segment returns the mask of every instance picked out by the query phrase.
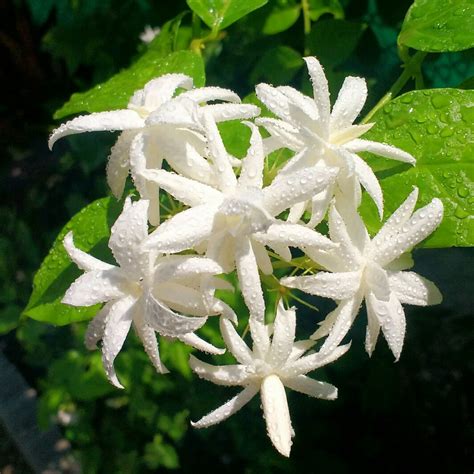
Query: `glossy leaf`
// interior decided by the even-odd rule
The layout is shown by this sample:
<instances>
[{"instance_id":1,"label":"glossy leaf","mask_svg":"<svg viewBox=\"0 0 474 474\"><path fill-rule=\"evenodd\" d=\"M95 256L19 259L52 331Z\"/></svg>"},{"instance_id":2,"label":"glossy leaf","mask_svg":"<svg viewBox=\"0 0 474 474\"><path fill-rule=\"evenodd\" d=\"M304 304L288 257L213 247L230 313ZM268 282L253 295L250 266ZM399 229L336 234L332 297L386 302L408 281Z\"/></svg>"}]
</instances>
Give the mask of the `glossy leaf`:
<instances>
[{"instance_id":1,"label":"glossy leaf","mask_svg":"<svg viewBox=\"0 0 474 474\"><path fill-rule=\"evenodd\" d=\"M416 185L420 191L418 206L425 205L435 197L441 198L445 207L443 223L421 246L430 247L474 246L474 91L451 89L434 89L422 91L413 91L401 96L388 104L372 118L376 124L363 138L388 143L409 152L418 160L414 167L389 160L372 157L368 159L369 163L377 173L383 189L385 204L385 217L389 216L401 203ZM373 203L365 195L361 211L371 232L375 232L380 226Z\"/></svg>"},{"instance_id":2,"label":"glossy leaf","mask_svg":"<svg viewBox=\"0 0 474 474\"><path fill-rule=\"evenodd\" d=\"M107 244L111 227L121 211L122 205L113 198L107 197L93 202L82 210L71 219L61 231L34 278L32 295L26 308L24 314L34 319L56 325L65 325L72 322L91 319L99 309L100 305L79 308L63 304L60 302L70 284L82 273L70 259L65 250L63 244L64 237L71 229L74 234L74 242L79 248L105 260L109 254Z\"/></svg>"},{"instance_id":3,"label":"glossy leaf","mask_svg":"<svg viewBox=\"0 0 474 474\"><path fill-rule=\"evenodd\" d=\"M266 18L262 30L262 34L271 35L285 31L295 24L300 15L301 9L300 5L289 5L281 6L277 4L272 9Z\"/></svg>"},{"instance_id":4,"label":"glossy leaf","mask_svg":"<svg viewBox=\"0 0 474 474\"><path fill-rule=\"evenodd\" d=\"M339 0L308 0L309 8L309 15L312 21L317 21L321 16L325 14L329 14L333 15L335 19L344 19L344 11L341 4L340 4Z\"/></svg>"},{"instance_id":5,"label":"glossy leaf","mask_svg":"<svg viewBox=\"0 0 474 474\"><path fill-rule=\"evenodd\" d=\"M195 86L203 86L205 81L204 65L201 57L197 54L190 51L180 51L164 56L160 53L160 48L150 49L129 68L117 74L105 82L97 85L88 91L73 94L68 102L64 105L53 115L57 119L80 112L96 112L126 108L130 98L135 91L141 88L150 80L163 74L180 72L188 75L193 78Z\"/></svg>"},{"instance_id":6,"label":"glossy leaf","mask_svg":"<svg viewBox=\"0 0 474 474\"><path fill-rule=\"evenodd\" d=\"M187 0L188 6L203 20L206 25L214 31L222 30L249 13L261 7L266 4L268 0Z\"/></svg>"},{"instance_id":7,"label":"glossy leaf","mask_svg":"<svg viewBox=\"0 0 474 474\"><path fill-rule=\"evenodd\" d=\"M470 0L416 0L408 11L402 26L398 41L401 44L418 50L430 52L457 51L468 49L474 46L474 36L472 32L474 13L474 3Z\"/></svg>"}]
</instances>

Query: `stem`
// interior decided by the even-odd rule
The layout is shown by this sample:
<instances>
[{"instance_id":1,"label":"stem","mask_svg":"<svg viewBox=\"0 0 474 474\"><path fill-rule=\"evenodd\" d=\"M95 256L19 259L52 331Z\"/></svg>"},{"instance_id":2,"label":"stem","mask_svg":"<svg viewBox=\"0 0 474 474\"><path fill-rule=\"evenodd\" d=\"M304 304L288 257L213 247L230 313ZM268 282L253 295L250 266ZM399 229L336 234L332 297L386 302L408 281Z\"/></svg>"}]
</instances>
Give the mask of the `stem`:
<instances>
[{"instance_id":1,"label":"stem","mask_svg":"<svg viewBox=\"0 0 474 474\"><path fill-rule=\"evenodd\" d=\"M367 123L377 111L390 101L393 97L397 96L409 80L413 77L421 77L420 67L427 54L426 52L418 51L411 58L404 66L404 69L402 73L389 90L368 113L361 122L361 124Z\"/></svg>"},{"instance_id":2,"label":"stem","mask_svg":"<svg viewBox=\"0 0 474 474\"><path fill-rule=\"evenodd\" d=\"M306 37L310 34L311 30L311 19L309 13L310 6L309 5L308 0L301 0L301 6L303 14L304 26L305 43L304 52L305 56L309 55L310 53L309 49L306 44Z\"/></svg>"}]
</instances>

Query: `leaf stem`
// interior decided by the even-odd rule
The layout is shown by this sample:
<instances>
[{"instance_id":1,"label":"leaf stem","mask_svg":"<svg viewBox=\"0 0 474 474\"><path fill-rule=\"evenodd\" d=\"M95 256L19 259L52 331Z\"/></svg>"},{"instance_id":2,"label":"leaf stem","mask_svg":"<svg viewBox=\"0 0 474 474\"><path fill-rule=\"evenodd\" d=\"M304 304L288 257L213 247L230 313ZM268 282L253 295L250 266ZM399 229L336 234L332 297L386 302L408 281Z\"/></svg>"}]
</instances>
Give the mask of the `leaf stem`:
<instances>
[{"instance_id":1,"label":"leaf stem","mask_svg":"<svg viewBox=\"0 0 474 474\"><path fill-rule=\"evenodd\" d=\"M375 113L396 96L397 96L406 84L412 77L416 79L418 85L422 84L421 73L420 68L423 61L427 54L426 52L418 51L410 58L408 62L403 65L404 69L402 73L389 90L367 114L361 122L361 124L365 124L372 118Z\"/></svg>"}]
</instances>

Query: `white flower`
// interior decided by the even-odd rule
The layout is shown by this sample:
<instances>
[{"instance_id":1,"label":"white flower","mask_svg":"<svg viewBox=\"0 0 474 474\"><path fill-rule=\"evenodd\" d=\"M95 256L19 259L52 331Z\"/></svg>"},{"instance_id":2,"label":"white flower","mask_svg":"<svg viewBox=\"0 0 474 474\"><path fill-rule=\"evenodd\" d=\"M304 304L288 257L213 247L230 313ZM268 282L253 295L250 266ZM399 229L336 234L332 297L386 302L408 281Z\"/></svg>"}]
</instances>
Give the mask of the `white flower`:
<instances>
[{"instance_id":1,"label":"white flower","mask_svg":"<svg viewBox=\"0 0 474 474\"><path fill-rule=\"evenodd\" d=\"M304 353L314 345L313 341L303 340L294 343L296 321L294 307L286 311L280 301L273 328L268 326L266 333L255 335L252 331L253 351L249 348L228 320L221 318L221 331L227 347L240 364L235 365L215 366L203 362L192 356L189 361L192 369L202 378L219 385L234 386L244 386L244 390L220 407L191 425L200 429L219 423L238 411L260 391L260 394L269 437L278 451L285 456L289 456L294 433L292 428L285 391L286 387L313 397L331 400L337 398L337 388L330 384L312 379L305 374L336 360L349 349L350 344L338 347L329 353ZM273 338L269 339L273 329Z\"/></svg>"},{"instance_id":2,"label":"white flower","mask_svg":"<svg viewBox=\"0 0 474 474\"><path fill-rule=\"evenodd\" d=\"M363 300L366 302L368 321L366 337L366 350L370 355L374 348L381 328L391 350L398 361L400 356L405 334L405 318L402 303L424 306L441 302L441 294L434 284L413 272L404 271L412 266L413 262L408 252L418 243L428 236L440 224L443 214L443 205L439 199L433 199L429 204L413 213L418 195L416 188L386 222L374 238L370 240L363 222L357 212L349 213L342 218L335 206L331 206L329 214L329 228L331 239L341 245L336 251L323 252L315 248L306 250L309 256L331 272L320 272L315 275L282 278L281 283L287 287L296 288L308 293L334 299L338 302L337 308L329 314L312 337L319 338L329 334L320 351L329 350L338 345L349 330Z\"/></svg>"},{"instance_id":3,"label":"white flower","mask_svg":"<svg viewBox=\"0 0 474 474\"><path fill-rule=\"evenodd\" d=\"M77 117L63 124L52 133L49 140L50 149L58 139L68 135L93 131L122 131L111 151L107 168L107 180L112 191L118 199L122 195L126 179L130 171L141 197L150 200L149 219L153 225L159 225L159 203L157 198L159 190L155 183L149 183L140 175L144 168L161 168L163 158L179 172L204 182L212 180L211 169L205 158L205 140L202 134L202 125L200 121L200 111L205 111L210 114L218 121L255 117L259 112L258 107L248 104L241 104L240 99L234 92L217 87L207 87L192 89L193 83L192 78L183 74L167 74L150 81L143 88L134 93L126 109L95 113ZM138 162L133 151L139 145L143 147L144 159ZM178 88L190 89L173 98ZM217 100L231 103L206 104Z\"/></svg>"},{"instance_id":4,"label":"white flower","mask_svg":"<svg viewBox=\"0 0 474 474\"><path fill-rule=\"evenodd\" d=\"M139 38L142 42L146 43L150 43L157 36L158 36L161 30L160 27L151 27L150 25L146 25L142 33L140 33Z\"/></svg>"},{"instance_id":5,"label":"white flower","mask_svg":"<svg viewBox=\"0 0 474 474\"><path fill-rule=\"evenodd\" d=\"M340 168L339 178L335 183L316 195L312 200L312 217L309 225L313 227L323 219L329 203L335 194L338 199L345 198L344 193L349 185L349 200L356 199L355 208L359 205L360 184L365 188L376 204L381 218L383 214L383 197L379 183L371 168L356 153L367 151L386 157L413 164L415 160L410 154L389 145L358 138L371 128L374 124L352 125L363 107L367 97L367 87L364 78L347 76L331 112L328 84L322 67L315 57L306 57L306 61L313 86L313 99L288 86L273 87L266 84L257 84L256 91L258 98L280 119L266 118L258 118L256 123L265 127L272 136L265 140L266 153L285 147L297 152L307 148L309 153L297 155L287 163L280 173L282 178L296 169L321 164ZM290 220L294 222L301 217L308 203L302 203L293 208ZM355 180L358 188L355 195L348 180Z\"/></svg>"},{"instance_id":6,"label":"white flower","mask_svg":"<svg viewBox=\"0 0 474 474\"><path fill-rule=\"evenodd\" d=\"M198 289L201 275L213 275L223 272L218 264L206 258L190 256L179 256L163 257L152 251L143 251L140 247L142 241L148 237L147 212L149 203L144 200L133 203L127 198L123 211L112 228L109 246L119 266L114 266L99 260L75 247L71 231L64 239L64 246L70 257L85 273L73 282L61 302L75 306L89 306L103 302L107 303L89 324L85 339L86 347L94 349L98 341L102 340L103 363L109 380L118 388L122 388L114 370L113 363L123 344L132 324L155 368L163 374L167 371L160 360L155 332L168 337L176 338L199 349L215 353L223 353L194 334L207 320L208 310ZM222 302L215 302L215 311L226 312ZM187 317L173 311L170 307L197 316Z\"/></svg>"},{"instance_id":7,"label":"white flower","mask_svg":"<svg viewBox=\"0 0 474 474\"><path fill-rule=\"evenodd\" d=\"M242 294L252 315L251 324L258 322L263 325L264 313L264 302L258 270L270 275L273 269L264 244L267 244L287 257L287 246L298 246L311 245L326 248L335 246L327 238L303 226L277 221L274 217L295 203L309 198L315 190L323 189L334 179L335 170L328 168L319 171L303 169L263 189L263 173L264 159L262 139L256 126L248 124L252 130L251 142L247 155L242 161L240 176L236 178L214 120L211 116L207 115L203 119L206 127L211 159L215 166L217 183L214 187L162 170L146 172L147 179L156 183L190 208L172 217L151 234L145 245L160 252L175 253L205 243L207 249L206 256L216 261L229 273L236 265Z\"/></svg>"}]
</instances>

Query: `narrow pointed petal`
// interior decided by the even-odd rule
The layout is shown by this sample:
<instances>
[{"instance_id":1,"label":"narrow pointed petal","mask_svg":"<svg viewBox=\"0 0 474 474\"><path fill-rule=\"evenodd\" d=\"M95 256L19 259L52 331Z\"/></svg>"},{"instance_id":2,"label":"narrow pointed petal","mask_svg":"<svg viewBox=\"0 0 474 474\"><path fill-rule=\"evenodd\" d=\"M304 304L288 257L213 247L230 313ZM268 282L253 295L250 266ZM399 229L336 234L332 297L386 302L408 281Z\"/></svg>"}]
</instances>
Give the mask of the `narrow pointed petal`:
<instances>
[{"instance_id":1,"label":"narrow pointed petal","mask_svg":"<svg viewBox=\"0 0 474 474\"><path fill-rule=\"evenodd\" d=\"M185 204L192 207L211 202L216 202L222 199L222 193L207 185L165 170L148 170L143 174L146 178L165 190L178 200Z\"/></svg>"},{"instance_id":2,"label":"narrow pointed petal","mask_svg":"<svg viewBox=\"0 0 474 474\"><path fill-rule=\"evenodd\" d=\"M269 375L263 379L261 387L261 397L263 410L267 428L267 433L278 452L284 456L289 457L292 443L291 439L294 434L291 423L288 405L286 397L285 389L279 377L275 375Z\"/></svg>"},{"instance_id":3,"label":"narrow pointed petal","mask_svg":"<svg viewBox=\"0 0 474 474\"><path fill-rule=\"evenodd\" d=\"M265 83L261 83L256 86L256 94L259 100L272 112L279 117L285 120L289 119L288 101L287 97L283 94L276 88Z\"/></svg>"},{"instance_id":4,"label":"narrow pointed petal","mask_svg":"<svg viewBox=\"0 0 474 474\"><path fill-rule=\"evenodd\" d=\"M185 210L177 214L159 226L144 242L144 248L153 249L163 253L175 253L192 248L206 239L211 235L216 208L207 204Z\"/></svg>"},{"instance_id":5,"label":"narrow pointed petal","mask_svg":"<svg viewBox=\"0 0 474 474\"><path fill-rule=\"evenodd\" d=\"M295 288L307 293L333 299L337 301L353 297L360 286L362 276L359 270L354 272L330 273L324 272L320 272L315 275L306 276L288 277L282 278L279 282L283 285L290 288Z\"/></svg>"},{"instance_id":6,"label":"narrow pointed petal","mask_svg":"<svg viewBox=\"0 0 474 474\"><path fill-rule=\"evenodd\" d=\"M248 379L248 375L245 365L239 365L214 366L201 361L192 355L190 355L189 364L192 370L201 378L211 382L217 385L232 386L241 385Z\"/></svg>"},{"instance_id":7,"label":"narrow pointed petal","mask_svg":"<svg viewBox=\"0 0 474 474\"><path fill-rule=\"evenodd\" d=\"M121 130L138 129L144 127L144 121L137 113L131 110L116 110L113 111L94 113L77 117L63 124L52 132L48 142L48 145L51 150L56 141L64 136L86 132L95 131L108 131Z\"/></svg>"},{"instance_id":8,"label":"narrow pointed petal","mask_svg":"<svg viewBox=\"0 0 474 474\"><path fill-rule=\"evenodd\" d=\"M106 168L107 182L112 192L117 199L120 199L123 193L126 180L130 170L130 149L132 141L135 136L136 132L132 131L124 131L119 136L116 142L113 146L110 153Z\"/></svg>"},{"instance_id":9,"label":"narrow pointed petal","mask_svg":"<svg viewBox=\"0 0 474 474\"><path fill-rule=\"evenodd\" d=\"M367 307L370 307L370 311L374 313L378 320L385 338L394 356L396 361L398 361L402 350L405 334L406 324L404 311L398 299L393 292L390 299L388 302L379 300L370 292L366 300Z\"/></svg>"},{"instance_id":10,"label":"narrow pointed petal","mask_svg":"<svg viewBox=\"0 0 474 474\"><path fill-rule=\"evenodd\" d=\"M111 306L106 322L104 333L102 340L102 358L107 377L112 384L118 388L123 388L117 377L113 364L116 357L120 351L123 345L133 320L133 314L135 310L136 298L128 296L121 299Z\"/></svg>"},{"instance_id":11,"label":"narrow pointed petal","mask_svg":"<svg viewBox=\"0 0 474 474\"><path fill-rule=\"evenodd\" d=\"M263 147L262 138L258 129L256 126L246 121L246 125L251 129L250 146L245 157L242 161L240 176L238 181L240 186L247 186L261 189L263 185L264 152Z\"/></svg>"},{"instance_id":12,"label":"narrow pointed petal","mask_svg":"<svg viewBox=\"0 0 474 474\"><path fill-rule=\"evenodd\" d=\"M287 222L291 223L296 224L299 222L303 215L305 211L307 206L307 202L302 202L294 205L289 209L289 213L288 215Z\"/></svg>"},{"instance_id":13,"label":"narrow pointed petal","mask_svg":"<svg viewBox=\"0 0 474 474\"><path fill-rule=\"evenodd\" d=\"M416 159L410 154L396 147L387 144L361 139L354 139L344 145L347 150L354 153L364 152L365 151L381 156L414 165L416 163Z\"/></svg>"},{"instance_id":14,"label":"narrow pointed petal","mask_svg":"<svg viewBox=\"0 0 474 474\"><path fill-rule=\"evenodd\" d=\"M73 282L66 292L62 300L62 303L74 306L91 306L95 304L118 299L123 297L126 293L126 281L122 271L115 266L111 269L105 270L96 270L87 272L82 275Z\"/></svg>"},{"instance_id":15,"label":"narrow pointed petal","mask_svg":"<svg viewBox=\"0 0 474 474\"><path fill-rule=\"evenodd\" d=\"M202 418L196 422L191 421L191 425L195 428L205 428L220 423L238 411L252 399L258 392L258 388L252 385L247 387L237 395L223 405Z\"/></svg>"},{"instance_id":16,"label":"narrow pointed petal","mask_svg":"<svg viewBox=\"0 0 474 474\"><path fill-rule=\"evenodd\" d=\"M422 306L432 305L441 303L442 299L442 296L439 290L434 283L413 272L402 272L389 273L388 278L391 292L393 291L401 303Z\"/></svg>"},{"instance_id":17,"label":"narrow pointed petal","mask_svg":"<svg viewBox=\"0 0 474 474\"><path fill-rule=\"evenodd\" d=\"M376 205L380 219L383 219L383 193L380 184L371 167L363 160L353 153L353 162L355 166L355 172L361 184L373 200Z\"/></svg>"},{"instance_id":18,"label":"narrow pointed petal","mask_svg":"<svg viewBox=\"0 0 474 474\"><path fill-rule=\"evenodd\" d=\"M209 258L194 256L183 256L170 256L162 260L157 268L156 275L154 282L157 284L173 279L177 279L189 277L193 277L195 278L205 274L214 275L222 273L222 269L218 263Z\"/></svg>"},{"instance_id":19,"label":"narrow pointed petal","mask_svg":"<svg viewBox=\"0 0 474 474\"><path fill-rule=\"evenodd\" d=\"M241 101L238 95L234 92L230 90L219 87L211 87L207 86L193 89L182 93L179 97L185 97L190 99L197 103L207 102L212 101L218 100L227 102L240 103Z\"/></svg>"},{"instance_id":20,"label":"narrow pointed petal","mask_svg":"<svg viewBox=\"0 0 474 474\"><path fill-rule=\"evenodd\" d=\"M217 347L204 340L194 333L188 333L183 335L176 337L181 341L186 344L199 350L206 353L216 355L223 355L226 351L225 349Z\"/></svg>"},{"instance_id":21,"label":"narrow pointed petal","mask_svg":"<svg viewBox=\"0 0 474 474\"><path fill-rule=\"evenodd\" d=\"M293 345L291 353L289 357L288 358L288 363L294 362L295 361L301 357L304 353L310 349L316 344L315 341L311 340L299 340L301 341L296 341Z\"/></svg>"},{"instance_id":22,"label":"narrow pointed petal","mask_svg":"<svg viewBox=\"0 0 474 474\"><path fill-rule=\"evenodd\" d=\"M170 74L166 74L150 81L146 84L143 90L144 104L141 104L151 111L157 108L172 98L178 88L190 89L193 85L193 81L192 78L183 74L174 73Z\"/></svg>"},{"instance_id":23,"label":"narrow pointed petal","mask_svg":"<svg viewBox=\"0 0 474 474\"><path fill-rule=\"evenodd\" d=\"M374 123L369 123L367 124L352 125L342 129L333 131L330 136L330 141L332 144L340 147L340 149L346 150L346 144L350 143L366 133L374 126Z\"/></svg>"},{"instance_id":24,"label":"narrow pointed petal","mask_svg":"<svg viewBox=\"0 0 474 474\"><path fill-rule=\"evenodd\" d=\"M176 283L173 281L169 281L159 284L155 287L154 296L173 310L187 315L198 316L208 316L211 312L209 307L205 303L202 292L183 284Z\"/></svg>"},{"instance_id":25,"label":"narrow pointed petal","mask_svg":"<svg viewBox=\"0 0 474 474\"><path fill-rule=\"evenodd\" d=\"M317 369L333 362L342 356L349 350L351 343L349 343L344 345L335 347L332 351L325 351L321 350L315 353L311 353L308 355L302 357L296 361L288 364L281 373L284 375L285 379L308 373L309 372Z\"/></svg>"},{"instance_id":26,"label":"narrow pointed petal","mask_svg":"<svg viewBox=\"0 0 474 474\"><path fill-rule=\"evenodd\" d=\"M380 323L378 318L376 314L374 313L372 305L366 302L367 316L367 324L365 342L365 348L370 358L374 350L380 333Z\"/></svg>"},{"instance_id":27,"label":"narrow pointed petal","mask_svg":"<svg viewBox=\"0 0 474 474\"><path fill-rule=\"evenodd\" d=\"M109 311L115 302L109 302L101 309L88 325L85 335L84 339L85 345L88 350L93 350L97 348L97 343L103 338L105 327L107 320Z\"/></svg>"},{"instance_id":28,"label":"narrow pointed petal","mask_svg":"<svg viewBox=\"0 0 474 474\"><path fill-rule=\"evenodd\" d=\"M289 104L292 104L298 108L312 121L318 120L319 116L318 110L314 101L310 97L306 96L296 89L289 86L281 86L276 89L287 97Z\"/></svg>"},{"instance_id":29,"label":"narrow pointed petal","mask_svg":"<svg viewBox=\"0 0 474 474\"><path fill-rule=\"evenodd\" d=\"M332 312L327 316L331 318L335 312L336 316L334 323L327 338L319 351L322 353L330 353L337 347L347 334L353 323L353 322L357 315L362 301L362 296L360 293L356 293L352 298L341 301L333 312Z\"/></svg>"},{"instance_id":30,"label":"narrow pointed petal","mask_svg":"<svg viewBox=\"0 0 474 474\"><path fill-rule=\"evenodd\" d=\"M337 388L333 385L325 382L315 380L304 375L298 375L297 377L285 379L284 382L285 386L291 389L315 398L330 400L333 400L337 398L338 392Z\"/></svg>"},{"instance_id":31,"label":"narrow pointed petal","mask_svg":"<svg viewBox=\"0 0 474 474\"><path fill-rule=\"evenodd\" d=\"M265 207L271 214L275 216L297 203L311 199L314 195L322 191L334 181L337 175L338 168L316 168L312 167L299 170L279 180L274 180L271 185L263 189Z\"/></svg>"},{"instance_id":32,"label":"narrow pointed petal","mask_svg":"<svg viewBox=\"0 0 474 474\"><path fill-rule=\"evenodd\" d=\"M209 104L211 105L202 106L201 109L202 112L210 115L216 123L232 120L242 120L251 119L259 115L260 111L259 107L251 104Z\"/></svg>"},{"instance_id":33,"label":"narrow pointed petal","mask_svg":"<svg viewBox=\"0 0 474 474\"><path fill-rule=\"evenodd\" d=\"M311 336L311 340L316 341L326 336L330 333L333 326L338 316L337 312L333 311L327 315L324 320L318 322L318 328Z\"/></svg>"},{"instance_id":34,"label":"narrow pointed petal","mask_svg":"<svg viewBox=\"0 0 474 474\"><path fill-rule=\"evenodd\" d=\"M401 271L409 269L414 266L414 261L412 257L411 252L406 252L399 257L388 264L384 268L389 271Z\"/></svg>"},{"instance_id":35,"label":"narrow pointed petal","mask_svg":"<svg viewBox=\"0 0 474 474\"><path fill-rule=\"evenodd\" d=\"M253 250L257 263L257 265L261 272L266 275L271 275L273 272L273 268L271 260L265 247L262 243L252 239L252 246Z\"/></svg>"},{"instance_id":36,"label":"narrow pointed petal","mask_svg":"<svg viewBox=\"0 0 474 474\"><path fill-rule=\"evenodd\" d=\"M417 210L401 229L397 232L397 238L390 241L386 241L384 245L374 249L374 257L382 267L383 266L410 250L434 231L442 221L443 215L443 205L441 200L435 198L427 205Z\"/></svg>"},{"instance_id":37,"label":"narrow pointed petal","mask_svg":"<svg viewBox=\"0 0 474 474\"><path fill-rule=\"evenodd\" d=\"M142 343L147 354L158 373L164 374L169 372L169 371L162 362L159 354L158 343L155 331L145 322L143 313L134 318L134 329Z\"/></svg>"},{"instance_id":38,"label":"narrow pointed petal","mask_svg":"<svg viewBox=\"0 0 474 474\"><path fill-rule=\"evenodd\" d=\"M121 214L114 224L111 229L111 236L109 240L109 246L113 254L115 259L124 270L138 277L142 270L142 262L149 257L146 255L140 255L139 248L144 239L148 236L148 214L149 200L139 200L131 204L128 208L123 210Z\"/></svg>"},{"instance_id":39,"label":"narrow pointed petal","mask_svg":"<svg viewBox=\"0 0 474 474\"><path fill-rule=\"evenodd\" d=\"M244 365L248 365L252 364L253 358L252 352L247 345L240 336L235 329L232 323L227 319L221 317L220 323L220 327L223 338L226 346L233 355L237 360L239 362Z\"/></svg>"},{"instance_id":40,"label":"narrow pointed petal","mask_svg":"<svg viewBox=\"0 0 474 474\"><path fill-rule=\"evenodd\" d=\"M146 120L145 124L149 127L159 125L173 125L174 127L185 128L198 131L202 131L202 127L199 120L198 113L199 106L191 100L179 96L164 103L150 114Z\"/></svg>"},{"instance_id":41,"label":"narrow pointed petal","mask_svg":"<svg viewBox=\"0 0 474 474\"><path fill-rule=\"evenodd\" d=\"M358 77L348 76L345 79L332 110L330 123L331 129L338 129L345 128L351 125L357 117L362 109L367 98L367 85L365 79Z\"/></svg>"},{"instance_id":42,"label":"narrow pointed petal","mask_svg":"<svg viewBox=\"0 0 474 474\"><path fill-rule=\"evenodd\" d=\"M218 186L221 191L233 189L237 183L237 179L235 175L226 150L214 119L208 114L203 114L203 122L206 133L211 159L215 166L217 177Z\"/></svg>"},{"instance_id":43,"label":"narrow pointed petal","mask_svg":"<svg viewBox=\"0 0 474 474\"><path fill-rule=\"evenodd\" d=\"M306 62L312 85L313 85L313 96L319 113L320 119L322 123L329 123L330 115L330 97L328 83L322 67L318 60L314 57L303 58Z\"/></svg>"},{"instance_id":44,"label":"narrow pointed petal","mask_svg":"<svg viewBox=\"0 0 474 474\"><path fill-rule=\"evenodd\" d=\"M287 223L275 223L270 226L266 232L254 234L254 238L259 241L270 246L277 244L282 244L303 249L307 247L316 247L325 250L337 248L337 245L324 236L315 231L310 229L303 225Z\"/></svg>"},{"instance_id":45,"label":"narrow pointed petal","mask_svg":"<svg viewBox=\"0 0 474 474\"><path fill-rule=\"evenodd\" d=\"M161 335L172 337L177 337L195 331L204 325L207 320L207 317L188 317L174 312L168 308L150 294L146 295L145 312L145 322Z\"/></svg>"},{"instance_id":46,"label":"narrow pointed petal","mask_svg":"<svg viewBox=\"0 0 474 474\"><path fill-rule=\"evenodd\" d=\"M368 262L364 273L366 286L379 300L387 301L390 299L391 291L388 276L386 271L375 262Z\"/></svg>"},{"instance_id":47,"label":"narrow pointed petal","mask_svg":"<svg viewBox=\"0 0 474 474\"><path fill-rule=\"evenodd\" d=\"M113 266L98 259L77 248L74 243L73 238L73 232L69 231L64 238L63 243L65 249L72 261L81 269L85 271L102 270L106 270L114 268Z\"/></svg>"},{"instance_id":48,"label":"narrow pointed petal","mask_svg":"<svg viewBox=\"0 0 474 474\"><path fill-rule=\"evenodd\" d=\"M313 228L317 226L324 218L327 212L329 205L334 194L334 185L331 185L319 193L314 196L311 201L311 217L307 225L309 228Z\"/></svg>"},{"instance_id":49,"label":"narrow pointed petal","mask_svg":"<svg viewBox=\"0 0 474 474\"><path fill-rule=\"evenodd\" d=\"M262 117L256 119L255 122L258 126L264 127L271 135L274 141L274 143L270 146L266 145L266 154L279 148L288 148L293 151L298 152L302 150L306 144L298 137L299 133L298 129L287 123L281 120L270 118ZM275 140L279 142L279 147L275 141Z\"/></svg>"},{"instance_id":50,"label":"narrow pointed petal","mask_svg":"<svg viewBox=\"0 0 474 474\"><path fill-rule=\"evenodd\" d=\"M418 188L414 187L414 189L402 204L393 213L384 224L378 233L372 240L371 246L374 250L394 240L399 231L409 219L413 212L418 198Z\"/></svg>"},{"instance_id":51,"label":"narrow pointed petal","mask_svg":"<svg viewBox=\"0 0 474 474\"><path fill-rule=\"evenodd\" d=\"M295 308L285 309L281 300L278 305L274 326L272 341L267 361L271 366L276 367L283 365L288 359L292 351L296 327L296 317Z\"/></svg>"}]
</instances>

